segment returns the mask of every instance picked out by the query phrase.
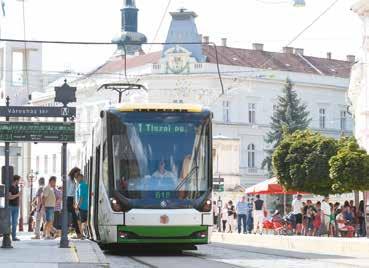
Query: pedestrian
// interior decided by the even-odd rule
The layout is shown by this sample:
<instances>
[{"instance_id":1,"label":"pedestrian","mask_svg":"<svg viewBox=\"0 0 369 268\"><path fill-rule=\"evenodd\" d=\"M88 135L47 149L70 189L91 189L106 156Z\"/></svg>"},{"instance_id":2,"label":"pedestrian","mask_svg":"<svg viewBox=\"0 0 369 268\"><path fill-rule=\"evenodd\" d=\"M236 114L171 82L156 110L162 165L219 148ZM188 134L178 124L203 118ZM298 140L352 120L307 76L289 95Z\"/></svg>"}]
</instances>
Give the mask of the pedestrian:
<instances>
[{"instance_id":1,"label":"pedestrian","mask_svg":"<svg viewBox=\"0 0 369 268\"><path fill-rule=\"evenodd\" d=\"M305 231L304 235L310 236L312 235L314 227L313 224L314 218L317 212L313 205L312 201L311 200L307 200L306 205L303 210L304 210L304 214L305 220L304 218L305 224L305 228L304 226Z\"/></svg>"},{"instance_id":2,"label":"pedestrian","mask_svg":"<svg viewBox=\"0 0 369 268\"><path fill-rule=\"evenodd\" d=\"M248 198L248 206L249 210L248 208L247 223L247 232L250 233L252 232L253 228L253 201L254 201L251 197L251 199Z\"/></svg>"},{"instance_id":3,"label":"pedestrian","mask_svg":"<svg viewBox=\"0 0 369 268\"><path fill-rule=\"evenodd\" d=\"M51 234L54 218L54 212L56 203L56 199L55 195L54 190L56 183L56 178L55 176L51 176L48 185L44 188L43 195L43 199L42 197L44 208L45 206L45 215L46 223L44 226L44 231L45 239L52 239Z\"/></svg>"},{"instance_id":4,"label":"pedestrian","mask_svg":"<svg viewBox=\"0 0 369 268\"><path fill-rule=\"evenodd\" d=\"M42 196L45 185L45 181L44 177L40 177L38 181L39 187L36 193L35 200L35 204L36 208L35 213L35 223L36 221L35 228L35 236L31 238L33 239L40 239L41 231L41 226L43 222L45 215L45 211L44 207L42 203Z\"/></svg>"},{"instance_id":5,"label":"pedestrian","mask_svg":"<svg viewBox=\"0 0 369 268\"><path fill-rule=\"evenodd\" d=\"M247 197L243 196L236 206L237 220L238 229L238 233L241 233L241 227L242 225L242 230L245 235L247 232L247 216L249 211L249 207L247 201L246 203L246 198Z\"/></svg>"},{"instance_id":6,"label":"pedestrian","mask_svg":"<svg viewBox=\"0 0 369 268\"><path fill-rule=\"evenodd\" d=\"M11 220L11 229L12 241L18 241L20 240L16 235L17 226L18 222L19 212L20 196L22 195L22 191L19 190L19 186L20 176L18 175L14 175L13 178L11 185L9 189L9 205Z\"/></svg>"},{"instance_id":7,"label":"pedestrian","mask_svg":"<svg viewBox=\"0 0 369 268\"><path fill-rule=\"evenodd\" d=\"M263 200L261 198L260 200L260 195L256 195L256 199L253 204L254 220L254 233L256 234L258 229L260 235L261 235L263 231L263 223L265 215L264 214L266 211L265 205Z\"/></svg>"},{"instance_id":8,"label":"pedestrian","mask_svg":"<svg viewBox=\"0 0 369 268\"><path fill-rule=\"evenodd\" d=\"M85 231L85 226L87 222L88 206L88 186L86 182L85 182L82 174L78 174L76 178L77 183L75 199L75 210L79 217L78 223L79 225L79 229L81 233L82 240L85 236L84 229Z\"/></svg>"},{"instance_id":9,"label":"pedestrian","mask_svg":"<svg viewBox=\"0 0 369 268\"><path fill-rule=\"evenodd\" d=\"M61 220L62 202L62 193L61 188L55 187L54 190L55 198L56 198L54 214L53 230L54 236L55 238L61 236Z\"/></svg>"},{"instance_id":10,"label":"pedestrian","mask_svg":"<svg viewBox=\"0 0 369 268\"><path fill-rule=\"evenodd\" d=\"M302 214L304 206L302 200L302 195L300 194L298 194L292 203L292 213L294 217L295 220L294 221L295 226L294 227L295 234L299 235L300 233L301 235L302 227Z\"/></svg>"},{"instance_id":11,"label":"pedestrian","mask_svg":"<svg viewBox=\"0 0 369 268\"><path fill-rule=\"evenodd\" d=\"M224 206L221 212L222 226L222 231L224 232L226 231L228 216L228 205L226 204L224 204Z\"/></svg>"},{"instance_id":12,"label":"pedestrian","mask_svg":"<svg viewBox=\"0 0 369 268\"><path fill-rule=\"evenodd\" d=\"M329 196L325 196L321 204L322 216L322 224L323 230L321 230L321 234L328 234L329 237L330 224L331 216L331 207L329 204Z\"/></svg>"},{"instance_id":13,"label":"pedestrian","mask_svg":"<svg viewBox=\"0 0 369 268\"><path fill-rule=\"evenodd\" d=\"M216 201L213 201L213 227L214 229L212 230L217 230L218 228L219 211L219 207L218 209Z\"/></svg>"},{"instance_id":14,"label":"pedestrian","mask_svg":"<svg viewBox=\"0 0 369 268\"><path fill-rule=\"evenodd\" d=\"M345 216L344 214L350 210L350 206L344 206L341 211L337 216L336 218L338 229L338 233L343 237L353 237L355 230L356 229L346 221Z\"/></svg>"},{"instance_id":15,"label":"pedestrian","mask_svg":"<svg viewBox=\"0 0 369 268\"><path fill-rule=\"evenodd\" d=\"M359 230L359 236L364 237L366 236L365 216L364 209L364 202L362 199L359 204L358 211Z\"/></svg>"},{"instance_id":16,"label":"pedestrian","mask_svg":"<svg viewBox=\"0 0 369 268\"><path fill-rule=\"evenodd\" d=\"M228 203L228 217L227 221L228 225L228 233L232 233L234 228L234 222L236 218L236 215L235 206L234 206L232 201L230 200Z\"/></svg>"},{"instance_id":17,"label":"pedestrian","mask_svg":"<svg viewBox=\"0 0 369 268\"><path fill-rule=\"evenodd\" d=\"M316 213L314 217L313 224L314 229L313 230L313 236L320 236L322 221L322 217L321 202L318 201L315 207Z\"/></svg>"},{"instance_id":18,"label":"pedestrian","mask_svg":"<svg viewBox=\"0 0 369 268\"><path fill-rule=\"evenodd\" d=\"M74 206L75 202L75 198L76 184L75 180L78 175L79 173L80 175L80 169L77 167L73 167L75 168L71 169L68 175L66 190L67 190L67 205L68 213L72 215L72 225L75 230L76 234L75 238L80 239L81 237L81 233L79 229L78 222L78 217L75 210Z\"/></svg>"}]
</instances>

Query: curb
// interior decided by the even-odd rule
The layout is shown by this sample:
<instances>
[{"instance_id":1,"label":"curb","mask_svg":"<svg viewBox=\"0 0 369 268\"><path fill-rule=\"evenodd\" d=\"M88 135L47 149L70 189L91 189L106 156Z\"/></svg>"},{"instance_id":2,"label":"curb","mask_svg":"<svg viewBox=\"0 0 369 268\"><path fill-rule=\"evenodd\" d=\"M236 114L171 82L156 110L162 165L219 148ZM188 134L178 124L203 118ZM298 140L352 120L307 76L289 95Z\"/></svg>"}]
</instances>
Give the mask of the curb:
<instances>
[{"instance_id":1,"label":"curb","mask_svg":"<svg viewBox=\"0 0 369 268\"><path fill-rule=\"evenodd\" d=\"M58 266L60 267L94 267L109 268L110 264L103 253L100 248L95 242L88 240L82 241L73 241L72 246L74 249L77 260L77 263L63 263Z\"/></svg>"},{"instance_id":2,"label":"curb","mask_svg":"<svg viewBox=\"0 0 369 268\"><path fill-rule=\"evenodd\" d=\"M212 242L239 245L249 246L272 249L278 249L290 251L314 253L319 254L326 254L353 257L368 257L369 247L369 240L364 238L345 238L317 237L295 236L262 235L227 234L213 233L212 236Z\"/></svg>"}]
</instances>

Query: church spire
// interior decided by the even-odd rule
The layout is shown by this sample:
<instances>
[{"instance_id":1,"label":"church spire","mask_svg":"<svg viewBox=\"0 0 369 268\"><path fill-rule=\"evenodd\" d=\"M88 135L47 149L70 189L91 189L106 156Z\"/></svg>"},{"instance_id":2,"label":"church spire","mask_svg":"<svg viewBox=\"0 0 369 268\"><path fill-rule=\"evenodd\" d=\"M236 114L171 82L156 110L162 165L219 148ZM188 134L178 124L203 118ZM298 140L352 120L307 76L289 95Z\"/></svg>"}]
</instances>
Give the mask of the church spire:
<instances>
[{"instance_id":1,"label":"church spire","mask_svg":"<svg viewBox=\"0 0 369 268\"><path fill-rule=\"evenodd\" d=\"M122 31L131 32L137 32L138 28L138 10L136 7L135 1L133 0L124 0L124 4L122 10L121 8L122 18Z\"/></svg>"},{"instance_id":2,"label":"church spire","mask_svg":"<svg viewBox=\"0 0 369 268\"><path fill-rule=\"evenodd\" d=\"M121 10L121 30L122 34L119 38L113 39L113 43L116 43L118 46L118 54L124 54L125 52L129 55L133 55L137 52L142 50L141 47L142 44L147 42L147 37L143 34L138 32L138 10L136 6L136 0L123 0L123 7ZM124 48L124 44L126 44L126 52Z\"/></svg>"}]
</instances>

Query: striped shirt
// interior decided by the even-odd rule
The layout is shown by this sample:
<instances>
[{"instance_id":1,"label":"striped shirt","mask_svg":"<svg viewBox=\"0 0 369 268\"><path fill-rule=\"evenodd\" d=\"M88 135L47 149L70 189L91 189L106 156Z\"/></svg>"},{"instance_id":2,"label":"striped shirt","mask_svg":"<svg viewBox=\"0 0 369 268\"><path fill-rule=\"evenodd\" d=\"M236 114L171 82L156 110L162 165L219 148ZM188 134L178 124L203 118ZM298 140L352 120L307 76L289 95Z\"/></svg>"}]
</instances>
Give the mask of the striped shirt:
<instances>
[{"instance_id":1,"label":"striped shirt","mask_svg":"<svg viewBox=\"0 0 369 268\"><path fill-rule=\"evenodd\" d=\"M238 202L236 208L237 214L243 215L247 215L248 213L250 208L248 203L246 202L240 202L242 201Z\"/></svg>"},{"instance_id":2,"label":"striped shirt","mask_svg":"<svg viewBox=\"0 0 369 268\"><path fill-rule=\"evenodd\" d=\"M59 213L62 209L62 191L58 189L54 188L54 192L56 199L55 207L55 211L59 211Z\"/></svg>"}]
</instances>

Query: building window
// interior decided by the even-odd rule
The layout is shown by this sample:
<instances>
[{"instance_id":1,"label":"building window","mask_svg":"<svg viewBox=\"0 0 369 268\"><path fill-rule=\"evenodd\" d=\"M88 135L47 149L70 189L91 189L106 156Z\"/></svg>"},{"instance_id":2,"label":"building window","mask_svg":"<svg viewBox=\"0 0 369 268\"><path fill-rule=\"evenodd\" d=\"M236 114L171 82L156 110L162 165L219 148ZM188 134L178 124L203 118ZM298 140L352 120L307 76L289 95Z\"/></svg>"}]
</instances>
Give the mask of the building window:
<instances>
[{"instance_id":1,"label":"building window","mask_svg":"<svg viewBox=\"0 0 369 268\"><path fill-rule=\"evenodd\" d=\"M57 155L55 154L53 154L52 159L52 171L54 174L54 176L56 172L56 168L57 164L56 165L57 159Z\"/></svg>"},{"instance_id":2,"label":"building window","mask_svg":"<svg viewBox=\"0 0 369 268\"><path fill-rule=\"evenodd\" d=\"M36 156L36 171L39 172L40 166L40 157L38 156Z\"/></svg>"},{"instance_id":3,"label":"building window","mask_svg":"<svg viewBox=\"0 0 369 268\"><path fill-rule=\"evenodd\" d=\"M255 145L253 144L249 144L247 148L248 154L248 168L255 168Z\"/></svg>"},{"instance_id":4,"label":"building window","mask_svg":"<svg viewBox=\"0 0 369 268\"><path fill-rule=\"evenodd\" d=\"M250 124L254 124L256 120L255 121L256 117L256 104L252 103L251 102L248 106L248 110L249 122Z\"/></svg>"},{"instance_id":5,"label":"building window","mask_svg":"<svg viewBox=\"0 0 369 268\"><path fill-rule=\"evenodd\" d=\"M227 123L228 122L230 121L230 102L228 101L223 101L223 122Z\"/></svg>"},{"instance_id":6,"label":"building window","mask_svg":"<svg viewBox=\"0 0 369 268\"><path fill-rule=\"evenodd\" d=\"M0 80L3 80L4 66L4 50L2 49L0 49Z\"/></svg>"},{"instance_id":7,"label":"building window","mask_svg":"<svg viewBox=\"0 0 369 268\"><path fill-rule=\"evenodd\" d=\"M347 114L347 112L345 111L341 111L340 114L340 129L344 131L346 130Z\"/></svg>"},{"instance_id":8,"label":"building window","mask_svg":"<svg viewBox=\"0 0 369 268\"><path fill-rule=\"evenodd\" d=\"M44 171L45 175L48 174L48 155L45 155L44 158Z\"/></svg>"},{"instance_id":9,"label":"building window","mask_svg":"<svg viewBox=\"0 0 369 268\"><path fill-rule=\"evenodd\" d=\"M23 85L25 81L24 80L24 53L21 51L13 51L12 56L12 85L17 86L21 86Z\"/></svg>"},{"instance_id":10,"label":"building window","mask_svg":"<svg viewBox=\"0 0 369 268\"><path fill-rule=\"evenodd\" d=\"M319 111L319 127L322 129L326 128L326 110L324 108L320 108Z\"/></svg>"}]
</instances>

